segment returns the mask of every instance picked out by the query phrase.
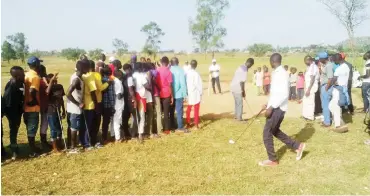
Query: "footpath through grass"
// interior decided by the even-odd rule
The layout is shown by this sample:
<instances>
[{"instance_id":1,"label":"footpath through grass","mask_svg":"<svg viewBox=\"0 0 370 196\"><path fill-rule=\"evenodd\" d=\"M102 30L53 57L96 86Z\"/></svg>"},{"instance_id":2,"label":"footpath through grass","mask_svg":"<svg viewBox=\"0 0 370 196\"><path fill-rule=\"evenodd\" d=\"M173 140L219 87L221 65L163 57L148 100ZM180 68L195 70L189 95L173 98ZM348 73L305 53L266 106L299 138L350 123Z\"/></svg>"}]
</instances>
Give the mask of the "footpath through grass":
<instances>
[{"instance_id":1,"label":"footpath through grass","mask_svg":"<svg viewBox=\"0 0 370 196\"><path fill-rule=\"evenodd\" d=\"M353 123L349 125L351 131L342 135L323 129L315 123L311 124L299 119L285 119L282 129L298 140L307 142L307 151L301 161L295 161L295 154L276 140L275 145L280 161L280 166L273 168L263 168L257 165L258 160L267 159L262 140L262 129L264 122L264 118L259 118L250 128L237 144L232 145L227 142L231 138L235 139L248 125L240 124L231 119L221 119L207 115L208 119L204 118L202 124L205 128L187 135L179 135L175 134L156 140L147 140L143 146L134 142L109 145L102 149L75 155L48 156L27 160L23 160L9 163L2 166L2 194L370 194L370 163L369 154L370 148L362 143L369 136L363 132L362 115L353 116ZM25 141L25 131L22 124L21 131L21 141Z\"/></svg>"}]
</instances>

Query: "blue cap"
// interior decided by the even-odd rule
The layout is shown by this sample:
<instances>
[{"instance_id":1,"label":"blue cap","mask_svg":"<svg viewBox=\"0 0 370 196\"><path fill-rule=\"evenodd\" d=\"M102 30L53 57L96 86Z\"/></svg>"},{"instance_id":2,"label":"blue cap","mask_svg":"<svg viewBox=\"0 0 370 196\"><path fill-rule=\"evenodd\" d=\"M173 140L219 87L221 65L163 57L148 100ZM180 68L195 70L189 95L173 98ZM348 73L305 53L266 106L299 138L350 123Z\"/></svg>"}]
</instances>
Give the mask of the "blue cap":
<instances>
[{"instance_id":1,"label":"blue cap","mask_svg":"<svg viewBox=\"0 0 370 196\"><path fill-rule=\"evenodd\" d=\"M319 59L324 59L328 58L328 53L326 52L320 52L318 55Z\"/></svg>"},{"instance_id":2,"label":"blue cap","mask_svg":"<svg viewBox=\"0 0 370 196\"><path fill-rule=\"evenodd\" d=\"M315 57L315 61L318 61L320 59L317 55L317 57Z\"/></svg>"},{"instance_id":3,"label":"blue cap","mask_svg":"<svg viewBox=\"0 0 370 196\"><path fill-rule=\"evenodd\" d=\"M34 56L30 56L32 57L28 58L27 64L30 65L34 65L41 64L39 63L44 61L42 60L41 60L38 58Z\"/></svg>"}]
</instances>

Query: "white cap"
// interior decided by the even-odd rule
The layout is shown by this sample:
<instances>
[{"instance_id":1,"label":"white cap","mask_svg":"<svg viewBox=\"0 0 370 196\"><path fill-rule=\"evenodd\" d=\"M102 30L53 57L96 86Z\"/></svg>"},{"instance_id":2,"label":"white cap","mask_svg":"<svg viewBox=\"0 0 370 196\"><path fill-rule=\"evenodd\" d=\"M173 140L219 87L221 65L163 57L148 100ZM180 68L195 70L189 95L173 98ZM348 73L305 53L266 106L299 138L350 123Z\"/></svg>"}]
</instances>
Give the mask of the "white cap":
<instances>
[{"instance_id":1,"label":"white cap","mask_svg":"<svg viewBox=\"0 0 370 196\"><path fill-rule=\"evenodd\" d=\"M212 63L215 63L216 61L216 59L214 59L213 58Z\"/></svg>"},{"instance_id":2,"label":"white cap","mask_svg":"<svg viewBox=\"0 0 370 196\"><path fill-rule=\"evenodd\" d=\"M109 61L110 63L114 61L115 60L116 60L114 56L111 56L109 59Z\"/></svg>"}]
</instances>

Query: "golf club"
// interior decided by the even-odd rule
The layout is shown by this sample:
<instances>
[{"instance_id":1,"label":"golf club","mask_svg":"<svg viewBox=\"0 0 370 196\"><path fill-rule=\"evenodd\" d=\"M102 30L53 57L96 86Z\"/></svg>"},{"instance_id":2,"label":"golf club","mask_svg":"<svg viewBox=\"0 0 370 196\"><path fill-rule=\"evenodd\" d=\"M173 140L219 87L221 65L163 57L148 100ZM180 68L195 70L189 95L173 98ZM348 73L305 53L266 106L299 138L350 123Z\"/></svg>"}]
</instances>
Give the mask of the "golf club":
<instances>
[{"instance_id":1,"label":"golf club","mask_svg":"<svg viewBox=\"0 0 370 196\"><path fill-rule=\"evenodd\" d=\"M240 135L236 140L230 139L229 142L231 144L235 144L242 136L249 128L252 123L253 125L254 120L263 112L261 111L265 111L263 109L261 110L260 111L257 115L255 115L250 123L247 127Z\"/></svg>"},{"instance_id":2,"label":"golf club","mask_svg":"<svg viewBox=\"0 0 370 196\"><path fill-rule=\"evenodd\" d=\"M252 114L254 113L247 101L245 97L244 100L249 109Z\"/></svg>"},{"instance_id":3,"label":"golf club","mask_svg":"<svg viewBox=\"0 0 370 196\"><path fill-rule=\"evenodd\" d=\"M65 139L63 130L64 130L62 122L62 119L60 117L59 108L57 108L58 119L59 119L61 131L62 133L62 138L64 142L65 148L66 151L67 149L67 147Z\"/></svg>"}]
</instances>

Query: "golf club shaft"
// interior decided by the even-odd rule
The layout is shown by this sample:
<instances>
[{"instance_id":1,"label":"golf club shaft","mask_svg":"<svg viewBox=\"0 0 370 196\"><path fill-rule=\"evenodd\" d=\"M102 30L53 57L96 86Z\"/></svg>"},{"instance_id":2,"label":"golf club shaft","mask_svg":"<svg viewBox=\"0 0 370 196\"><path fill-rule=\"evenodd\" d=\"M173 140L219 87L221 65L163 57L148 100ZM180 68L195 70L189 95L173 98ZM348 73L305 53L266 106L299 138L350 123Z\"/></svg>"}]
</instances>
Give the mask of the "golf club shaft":
<instances>
[{"instance_id":1,"label":"golf club shaft","mask_svg":"<svg viewBox=\"0 0 370 196\"><path fill-rule=\"evenodd\" d=\"M249 109L252 114L254 114L254 113L250 106L245 98L244 99L244 100Z\"/></svg>"},{"instance_id":2,"label":"golf club shaft","mask_svg":"<svg viewBox=\"0 0 370 196\"><path fill-rule=\"evenodd\" d=\"M57 106L57 111L58 117L60 124L60 126L62 134L62 138L64 142L65 148L66 151L67 149L67 147L65 139L63 130L64 130L62 122L62 119L60 117L59 109Z\"/></svg>"},{"instance_id":3,"label":"golf club shaft","mask_svg":"<svg viewBox=\"0 0 370 196\"><path fill-rule=\"evenodd\" d=\"M248 130L251 125L252 123L253 125L253 123L257 117L261 114L263 110L259 110L261 111L254 117L253 118L252 120L247 127L235 141L235 143L241 138L246 131L247 130Z\"/></svg>"}]
</instances>

